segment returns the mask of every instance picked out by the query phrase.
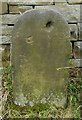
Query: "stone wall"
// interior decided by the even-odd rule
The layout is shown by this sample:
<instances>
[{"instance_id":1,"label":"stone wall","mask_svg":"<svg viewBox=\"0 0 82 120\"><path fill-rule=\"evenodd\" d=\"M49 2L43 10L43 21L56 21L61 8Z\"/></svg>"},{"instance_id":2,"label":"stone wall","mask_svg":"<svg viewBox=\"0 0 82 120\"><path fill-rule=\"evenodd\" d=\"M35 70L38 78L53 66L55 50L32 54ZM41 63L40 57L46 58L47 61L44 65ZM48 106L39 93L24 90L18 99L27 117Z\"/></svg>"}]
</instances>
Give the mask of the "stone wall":
<instances>
[{"instance_id":1,"label":"stone wall","mask_svg":"<svg viewBox=\"0 0 82 120\"><path fill-rule=\"evenodd\" d=\"M32 9L36 9L51 6L54 10L56 7L65 18L67 21L70 28L70 33L71 51L71 58L74 63L75 63L75 67L76 71L75 76L70 73L71 77L80 78L82 76L81 74L82 68L81 70L82 64L82 32L81 27L82 29L81 18L81 14L80 16L81 8L81 0L23 0L5 0L1 2L0 3L0 73L1 75L1 71L2 67L7 67L10 63L10 57L11 55L10 48L12 44L11 33L12 35L12 30L14 26L14 25L20 16L22 14L26 11L28 11ZM7 94L3 94L5 95L3 97L2 82L0 81L0 92L1 97L0 108L3 106L1 106L3 98L7 99ZM75 68L71 68L72 73L73 71L73 69ZM1 80L2 79L0 75L0 80ZM79 68L78 72L77 69L77 68ZM3 59L3 63L2 61Z\"/></svg>"}]
</instances>

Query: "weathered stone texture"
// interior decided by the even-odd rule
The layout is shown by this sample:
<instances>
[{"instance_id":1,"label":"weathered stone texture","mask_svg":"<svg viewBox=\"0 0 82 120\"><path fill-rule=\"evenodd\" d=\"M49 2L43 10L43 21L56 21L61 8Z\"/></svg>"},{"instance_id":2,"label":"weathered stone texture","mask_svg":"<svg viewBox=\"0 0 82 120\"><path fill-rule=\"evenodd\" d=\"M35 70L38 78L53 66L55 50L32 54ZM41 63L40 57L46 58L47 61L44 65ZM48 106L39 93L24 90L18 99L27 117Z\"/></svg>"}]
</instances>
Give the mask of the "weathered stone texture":
<instances>
[{"instance_id":1,"label":"weathered stone texture","mask_svg":"<svg viewBox=\"0 0 82 120\"><path fill-rule=\"evenodd\" d=\"M82 22L80 23L78 23L78 30L79 36L79 40L82 40Z\"/></svg>"},{"instance_id":2,"label":"weathered stone texture","mask_svg":"<svg viewBox=\"0 0 82 120\"><path fill-rule=\"evenodd\" d=\"M11 36L0 36L0 44L6 44L11 43L12 39L11 40Z\"/></svg>"},{"instance_id":3,"label":"weathered stone texture","mask_svg":"<svg viewBox=\"0 0 82 120\"><path fill-rule=\"evenodd\" d=\"M77 24L69 24L70 30L70 40L72 41L73 40L77 40L78 38L78 29Z\"/></svg>"},{"instance_id":4,"label":"weathered stone texture","mask_svg":"<svg viewBox=\"0 0 82 120\"><path fill-rule=\"evenodd\" d=\"M66 18L68 22L76 22L80 21L80 5L69 5L65 3L60 4L62 3L58 4L56 4L56 6L58 9L59 11L60 9L60 13L65 17L65 20Z\"/></svg>"},{"instance_id":5,"label":"weathered stone texture","mask_svg":"<svg viewBox=\"0 0 82 120\"><path fill-rule=\"evenodd\" d=\"M66 103L66 85L65 83L68 77L67 70L69 66L69 64L68 63L71 51L70 47L69 36L69 28L67 23L62 16L57 10L52 10L51 8L48 8L44 9L32 10L23 14L15 26L13 31L13 35L12 40L13 40L12 45L12 61L14 73L13 74L13 94L14 102L19 105L23 106L28 105L33 105L36 103L41 102L39 103L49 102L53 101L55 105L59 107L63 107ZM62 48L62 50L59 49Z\"/></svg>"},{"instance_id":6,"label":"weathered stone texture","mask_svg":"<svg viewBox=\"0 0 82 120\"><path fill-rule=\"evenodd\" d=\"M12 34L12 32L13 26L3 25L0 27L1 32L0 30L0 36L3 35L3 36L8 35L8 36Z\"/></svg>"},{"instance_id":7,"label":"weathered stone texture","mask_svg":"<svg viewBox=\"0 0 82 120\"><path fill-rule=\"evenodd\" d=\"M74 62L73 60L75 67L82 67L82 59L74 59Z\"/></svg>"},{"instance_id":8,"label":"weathered stone texture","mask_svg":"<svg viewBox=\"0 0 82 120\"><path fill-rule=\"evenodd\" d=\"M57 9L68 22L73 22L71 23L78 22L80 21L80 5L69 5L66 3L55 3L54 7L52 4L50 7L53 9ZM42 8L48 8L49 6L36 6L35 8L37 9Z\"/></svg>"},{"instance_id":9,"label":"weathered stone texture","mask_svg":"<svg viewBox=\"0 0 82 120\"><path fill-rule=\"evenodd\" d=\"M26 11L27 10L33 9L32 8L32 6L22 6L12 5L14 6L10 5L9 8L9 13L13 13L11 14L16 13L22 13Z\"/></svg>"},{"instance_id":10,"label":"weathered stone texture","mask_svg":"<svg viewBox=\"0 0 82 120\"><path fill-rule=\"evenodd\" d=\"M75 42L74 45L74 57L77 59L82 59L82 42L80 40L79 42Z\"/></svg>"},{"instance_id":11,"label":"weathered stone texture","mask_svg":"<svg viewBox=\"0 0 82 120\"><path fill-rule=\"evenodd\" d=\"M82 3L82 0L67 0L68 3L72 4L76 3L74 4L81 3Z\"/></svg>"},{"instance_id":12,"label":"weathered stone texture","mask_svg":"<svg viewBox=\"0 0 82 120\"><path fill-rule=\"evenodd\" d=\"M18 17L21 15L14 15L7 14L0 16L2 24L15 24L18 19Z\"/></svg>"},{"instance_id":13,"label":"weathered stone texture","mask_svg":"<svg viewBox=\"0 0 82 120\"><path fill-rule=\"evenodd\" d=\"M25 4L30 5L28 4L33 5L33 4L36 5L38 4L39 5L49 4L53 4L53 0L23 0L25 1L21 0L8 0L8 3L11 4L23 4L27 5Z\"/></svg>"},{"instance_id":14,"label":"weathered stone texture","mask_svg":"<svg viewBox=\"0 0 82 120\"><path fill-rule=\"evenodd\" d=\"M8 13L8 9L7 2L0 2L0 14L3 14Z\"/></svg>"},{"instance_id":15,"label":"weathered stone texture","mask_svg":"<svg viewBox=\"0 0 82 120\"><path fill-rule=\"evenodd\" d=\"M66 0L54 0L55 3L62 3L60 4L64 3L67 3Z\"/></svg>"}]
</instances>

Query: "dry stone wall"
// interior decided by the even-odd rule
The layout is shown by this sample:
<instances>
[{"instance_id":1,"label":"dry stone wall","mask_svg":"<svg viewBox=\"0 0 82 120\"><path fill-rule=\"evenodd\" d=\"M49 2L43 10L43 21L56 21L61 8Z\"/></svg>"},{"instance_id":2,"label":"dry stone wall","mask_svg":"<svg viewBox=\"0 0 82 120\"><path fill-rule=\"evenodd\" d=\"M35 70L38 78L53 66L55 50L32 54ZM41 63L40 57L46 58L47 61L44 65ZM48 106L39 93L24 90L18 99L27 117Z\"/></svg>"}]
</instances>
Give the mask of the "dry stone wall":
<instances>
[{"instance_id":1,"label":"dry stone wall","mask_svg":"<svg viewBox=\"0 0 82 120\"><path fill-rule=\"evenodd\" d=\"M72 76L72 75L70 72L71 77L80 78L82 76L81 74L82 68L81 70L82 64L82 28L81 13L80 15L81 9L81 5L82 1L80 0L23 0L4 0L0 2L0 90L1 100L0 104L2 104L2 97L6 99L7 96L3 96L2 89L2 83L1 79L2 79L1 73L2 67L5 67L9 65L10 58L11 54L10 56L11 51L10 48L12 44L11 33L12 35L12 30L14 26L14 25L20 16L22 14L26 11L28 11L32 9L36 9L50 6L54 9L58 9L60 12L64 17L67 21L70 29L70 33L71 51L71 58L72 60L75 64L76 73L78 73L74 75L76 76ZM9 61L7 63L6 65L5 61ZM71 67L71 71L73 72L73 70ZM6 51L6 54L3 53ZM77 68L79 68L78 72L77 69ZM3 106L1 105L0 105L1 108ZM2 61L3 59L3 63L2 65Z\"/></svg>"}]
</instances>

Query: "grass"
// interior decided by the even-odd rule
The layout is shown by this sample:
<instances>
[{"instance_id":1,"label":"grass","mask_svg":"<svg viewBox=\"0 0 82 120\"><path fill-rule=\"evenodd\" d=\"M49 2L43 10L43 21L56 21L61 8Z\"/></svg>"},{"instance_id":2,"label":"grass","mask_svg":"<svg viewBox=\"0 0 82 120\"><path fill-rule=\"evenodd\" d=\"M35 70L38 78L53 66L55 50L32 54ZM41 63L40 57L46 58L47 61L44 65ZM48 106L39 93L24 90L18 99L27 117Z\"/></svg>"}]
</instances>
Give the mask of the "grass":
<instances>
[{"instance_id":1,"label":"grass","mask_svg":"<svg viewBox=\"0 0 82 120\"><path fill-rule=\"evenodd\" d=\"M80 78L76 79L78 78L70 78L70 79L67 84L67 89L68 93L67 98L67 107L65 108L58 108L52 103L38 104L32 107L20 107L16 105L13 103L12 92L12 78L11 73L12 69L11 67L7 67L7 68L3 70L3 77L2 84L5 92L6 90L8 94L7 98L7 102L6 100L4 107L4 110L2 111L4 119L5 118L80 118L80 110L79 110L81 103L81 98L80 94L82 90L82 79Z\"/></svg>"}]
</instances>

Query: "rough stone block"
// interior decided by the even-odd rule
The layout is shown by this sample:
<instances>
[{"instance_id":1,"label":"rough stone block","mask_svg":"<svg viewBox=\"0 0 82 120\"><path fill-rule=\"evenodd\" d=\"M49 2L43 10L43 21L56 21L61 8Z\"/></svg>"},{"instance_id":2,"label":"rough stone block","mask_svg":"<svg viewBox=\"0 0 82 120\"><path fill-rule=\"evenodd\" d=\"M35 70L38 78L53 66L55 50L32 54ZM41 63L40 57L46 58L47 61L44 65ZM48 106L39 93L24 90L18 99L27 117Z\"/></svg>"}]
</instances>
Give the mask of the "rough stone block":
<instances>
[{"instance_id":1,"label":"rough stone block","mask_svg":"<svg viewBox=\"0 0 82 120\"><path fill-rule=\"evenodd\" d=\"M80 23L78 23L78 30L79 36L79 40L82 40L82 22Z\"/></svg>"},{"instance_id":2,"label":"rough stone block","mask_svg":"<svg viewBox=\"0 0 82 120\"><path fill-rule=\"evenodd\" d=\"M80 30L79 33L79 40L82 40L82 30Z\"/></svg>"},{"instance_id":3,"label":"rough stone block","mask_svg":"<svg viewBox=\"0 0 82 120\"><path fill-rule=\"evenodd\" d=\"M21 15L16 15L6 14L8 15L3 15L1 16L0 14L1 23L4 24L15 24L18 19L18 17Z\"/></svg>"},{"instance_id":4,"label":"rough stone block","mask_svg":"<svg viewBox=\"0 0 82 120\"><path fill-rule=\"evenodd\" d=\"M11 43L11 36L0 36L0 44L7 44Z\"/></svg>"},{"instance_id":5,"label":"rough stone block","mask_svg":"<svg viewBox=\"0 0 82 120\"><path fill-rule=\"evenodd\" d=\"M8 2L8 0L0 0L0 2Z\"/></svg>"},{"instance_id":6,"label":"rough stone block","mask_svg":"<svg viewBox=\"0 0 82 120\"><path fill-rule=\"evenodd\" d=\"M13 26L3 25L1 26L0 27L1 32L0 30L0 36L3 35L4 36L13 34L12 33Z\"/></svg>"},{"instance_id":7,"label":"rough stone block","mask_svg":"<svg viewBox=\"0 0 82 120\"><path fill-rule=\"evenodd\" d=\"M16 13L22 13L28 10L32 9L32 6L22 6L12 5L14 6L10 5L9 8L9 13L13 13L11 14Z\"/></svg>"},{"instance_id":8,"label":"rough stone block","mask_svg":"<svg viewBox=\"0 0 82 120\"><path fill-rule=\"evenodd\" d=\"M73 4L82 3L82 0L67 0L68 3Z\"/></svg>"},{"instance_id":9,"label":"rough stone block","mask_svg":"<svg viewBox=\"0 0 82 120\"><path fill-rule=\"evenodd\" d=\"M54 10L50 8L44 8L46 9L42 9L30 10L30 11L23 14L15 25L13 32L12 41L13 39L12 46L12 55L13 75L13 97L15 104L22 106L24 106L28 105L33 106L34 104L41 103L52 102L58 107L64 107L66 104L66 82L68 78L68 72L69 64L69 60L71 52L71 48L69 38L69 28L67 23L61 14L56 10Z\"/></svg>"},{"instance_id":10,"label":"rough stone block","mask_svg":"<svg viewBox=\"0 0 82 120\"><path fill-rule=\"evenodd\" d=\"M77 40L78 38L78 29L77 24L69 24L70 30L70 40Z\"/></svg>"},{"instance_id":11,"label":"rough stone block","mask_svg":"<svg viewBox=\"0 0 82 120\"><path fill-rule=\"evenodd\" d=\"M23 13L28 10L31 10L32 8L32 6L20 6L19 9L20 12Z\"/></svg>"},{"instance_id":12,"label":"rough stone block","mask_svg":"<svg viewBox=\"0 0 82 120\"><path fill-rule=\"evenodd\" d=\"M55 3L67 3L66 0L54 0Z\"/></svg>"},{"instance_id":13,"label":"rough stone block","mask_svg":"<svg viewBox=\"0 0 82 120\"><path fill-rule=\"evenodd\" d=\"M0 14L3 14L8 13L8 9L7 2L0 2Z\"/></svg>"},{"instance_id":14,"label":"rough stone block","mask_svg":"<svg viewBox=\"0 0 82 120\"><path fill-rule=\"evenodd\" d=\"M78 22L80 21L80 5L70 5L66 3L55 3L55 7L57 7L60 12L68 22L73 22L71 23Z\"/></svg>"},{"instance_id":15,"label":"rough stone block","mask_svg":"<svg viewBox=\"0 0 82 120\"><path fill-rule=\"evenodd\" d=\"M74 59L74 63L75 67L82 67L82 59Z\"/></svg>"},{"instance_id":16,"label":"rough stone block","mask_svg":"<svg viewBox=\"0 0 82 120\"><path fill-rule=\"evenodd\" d=\"M49 4L53 4L53 0L23 0L25 1L21 0L8 0L8 4L16 4L14 5L19 4L27 5L25 4L30 5L42 5Z\"/></svg>"},{"instance_id":17,"label":"rough stone block","mask_svg":"<svg viewBox=\"0 0 82 120\"><path fill-rule=\"evenodd\" d=\"M74 58L78 59L82 59L82 42L80 40L79 42L75 42L74 45Z\"/></svg>"}]
</instances>

